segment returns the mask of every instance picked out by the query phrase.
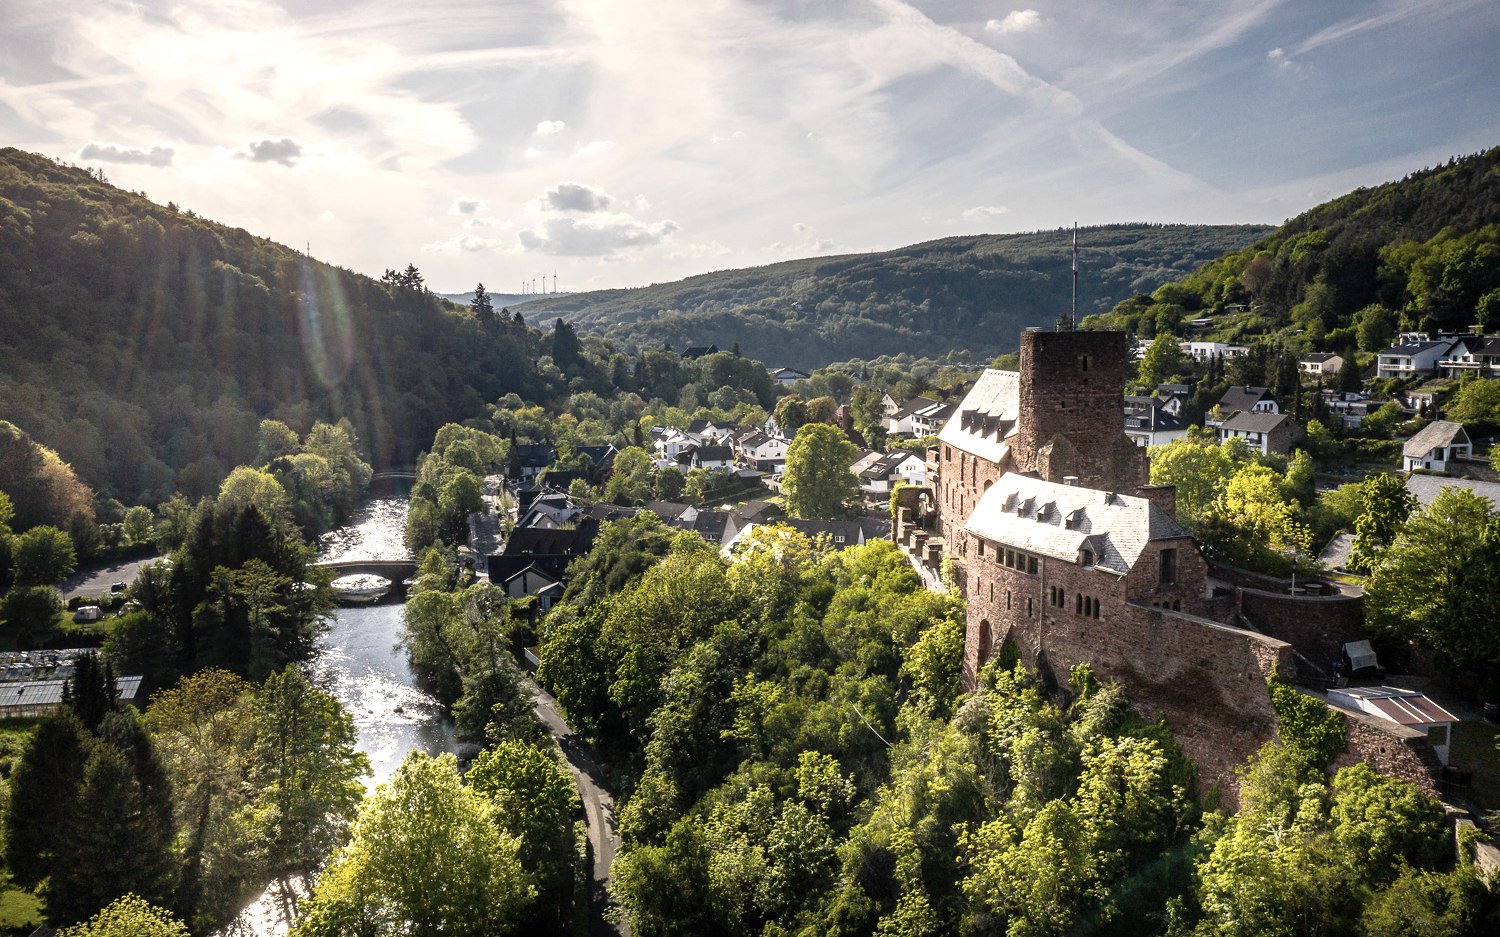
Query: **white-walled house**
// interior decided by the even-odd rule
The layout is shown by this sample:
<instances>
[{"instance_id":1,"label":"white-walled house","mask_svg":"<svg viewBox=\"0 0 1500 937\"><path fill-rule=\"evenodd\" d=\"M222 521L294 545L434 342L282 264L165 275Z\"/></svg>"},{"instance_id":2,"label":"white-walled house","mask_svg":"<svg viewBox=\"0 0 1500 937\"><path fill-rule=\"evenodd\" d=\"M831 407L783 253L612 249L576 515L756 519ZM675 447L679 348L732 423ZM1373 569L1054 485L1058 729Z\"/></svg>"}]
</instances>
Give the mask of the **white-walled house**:
<instances>
[{"instance_id":1,"label":"white-walled house","mask_svg":"<svg viewBox=\"0 0 1500 937\"><path fill-rule=\"evenodd\" d=\"M769 370L770 377L779 385L785 387L791 387L799 382L811 378L809 373L788 366Z\"/></svg>"},{"instance_id":2,"label":"white-walled house","mask_svg":"<svg viewBox=\"0 0 1500 937\"><path fill-rule=\"evenodd\" d=\"M873 495L887 494L898 484L902 483L923 486L927 483L926 459L909 451L897 451L879 456L854 470L859 480L860 489L863 493Z\"/></svg>"},{"instance_id":3,"label":"white-walled house","mask_svg":"<svg viewBox=\"0 0 1500 937\"><path fill-rule=\"evenodd\" d=\"M1404 379L1422 375L1430 375L1436 372L1438 363L1456 342L1450 341L1409 341L1403 344L1395 345L1380 352L1377 358L1377 368L1376 375L1378 379Z\"/></svg>"},{"instance_id":4,"label":"white-walled house","mask_svg":"<svg viewBox=\"0 0 1500 937\"><path fill-rule=\"evenodd\" d=\"M1450 421L1438 420L1427 425L1403 445L1403 471L1426 470L1447 471L1448 462L1459 459L1471 459L1473 454L1472 442L1462 424Z\"/></svg>"},{"instance_id":5,"label":"white-walled house","mask_svg":"<svg viewBox=\"0 0 1500 937\"><path fill-rule=\"evenodd\" d=\"M1336 354L1324 352L1310 354L1303 358L1298 366L1303 373L1315 376L1326 376L1338 373L1344 365L1344 361L1342 357Z\"/></svg>"},{"instance_id":6,"label":"white-walled house","mask_svg":"<svg viewBox=\"0 0 1500 937\"><path fill-rule=\"evenodd\" d=\"M1203 363L1213 358L1230 359L1246 356L1249 352L1249 347L1209 341L1192 341L1179 344L1180 351L1193 358L1196 362Z\"/></svg>"}]
</instances>

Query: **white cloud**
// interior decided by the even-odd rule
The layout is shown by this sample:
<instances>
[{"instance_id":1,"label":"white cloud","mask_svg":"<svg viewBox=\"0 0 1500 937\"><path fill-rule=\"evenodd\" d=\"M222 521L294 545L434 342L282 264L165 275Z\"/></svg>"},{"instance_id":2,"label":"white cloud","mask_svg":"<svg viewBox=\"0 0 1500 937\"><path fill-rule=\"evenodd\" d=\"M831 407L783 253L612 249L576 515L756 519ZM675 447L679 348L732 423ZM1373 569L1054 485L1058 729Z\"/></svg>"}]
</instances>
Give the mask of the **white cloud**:
<instances>
[{"instance_id":1,"label":"white cloud","mask_svg":"<svg viewBox=\"0 0 1500 937\"><path fill-rule=\"evenodd\" d=\"M1013 33L1027 31L1037 26L1041 21L1040 14L1035 9L1014 10L1002 19L991 19L986 22L985 27L986 31L998 33Z\"/></svg>"},{"instance_id":2,"label":"white cloud","mask_svg":"<svg viewBox=\"0 0 1500 937\"><path fill-rule=\"evenodd\" d=\"M599 140L592 141L582 146L576 151L575 155L579 157L588 157L600 155L608 152L616 146L613 140Z\"/></svg>"},{"instance_id":3,"label":"white cloud","mask_svg":"<svg viewBox=\"0 0 1500 937\"><path fill-rule=\"evenodd\" d=\"M531 228L523 229L516 234L524 250L552 255L608 257L622 250L649 247L660 243L679 229L674 222L643 223L627 217L610 219L581 219L552 217Z\"/></svg>"},{"instance_id":4,"label":"white cloud","mask_svg":"<svg viewBox=\"0 0 1500 937\"><path fill-rule=\"evenodd\" d=\"M425 244L421 249L424 254L450 255L464 253L474 253L501 248L506 242L502 239L486 237L469 233L464 233L448 239Z\"/></svg>"},{"instance_id":5,"label":"white cloud","mask_svg":"<svg viewBox=\"0 0 1500 937\"><path fill-rule=\"evenodd\" d=\"M90 160L161 167L172 165L175 157L175 151L172 147L156 146L146 149L91 141L80 150L78 156L79 160Z\"/></svg>"},{"instance_id":6,"label":"white cloud","mask_svg":"<svg viewBox=\"0 0 1500 937\"><path fill-rule=\"evenodd\" d=\"M543 208L555 211L589 213L605 211L615 204L615 199L601 188L573 182L564 182L548 188L542 197L541 202Z\"/></svg>"},{"instance_id":7,"label":"white cloud","mask_svg":"<svg viewBox=\"0 0 1500 937\"><path fill-rule=\"evenodd\" d=\"M283 137L279 139L269 138L247 142L245 149L236 153L237 158L247 159L253 162L273 162L289 167L294 166L296 162L304 153L302 145L290 137Z\"/></svg>"},{"instance_id":8,"label":"white cloud","mask_svg":"<svg viewBox=\"0 0 1500 937\"><path fill-rule=\"evenodd\" d=\"M335 221L338 217L330 210L326 210L317 216L317 221L325 223Z\"/></svg>"},{"instance_id":9,"label":"white cloud","mask_svg":"<svg viewBox=\"0 0 1500 937\"><path fill-rule=\"evenodd\" d=\"M466 216L474 216L485 204L478 198L466 197L459 197L454 200L449 210L450 214Z\"/></svg>"},{"instance_id":10,"label":"white cloud","mask_svg":"<svg viewBox=\"0 0 1500 937\"><path fill-rule=\"evenodd\" d=\"M967 220L984 220L994 218L1008 213L1009 209L1004 206L976 206L965 210L961 213L961 217Z\"/></svg>"},{"instance_id":11,"label":"white cloud","mask_svg":"<svg viewBox=\"0 0 1500 937\"><path fill-rule=\"evenodd\" d=\"M538 123L534 131L534 135L539 137L554 136L564 132L567 128L566 122L559 120L544 120Z\"/></svg>"}]
</instances>

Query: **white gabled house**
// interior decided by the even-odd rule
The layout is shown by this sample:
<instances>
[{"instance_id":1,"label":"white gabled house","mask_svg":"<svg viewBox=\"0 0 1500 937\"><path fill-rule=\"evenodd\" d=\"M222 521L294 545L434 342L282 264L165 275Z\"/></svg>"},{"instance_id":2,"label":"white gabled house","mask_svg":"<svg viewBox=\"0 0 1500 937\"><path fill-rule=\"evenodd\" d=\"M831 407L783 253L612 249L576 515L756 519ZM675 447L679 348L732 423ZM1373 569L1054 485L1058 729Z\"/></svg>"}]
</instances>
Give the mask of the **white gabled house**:
<instances>
[{"instance_id":1,"label":"white gabled house","mask_svg":"<svg viewBox=\"0 0 1500 937\"><path fill-rule=\"evenodd\" d=\"M1462 424L1450 421L1438 420L1429 424L1403 444L1403 471L1428 470L1447 471L1449 462L1461 459L1471 459L1473 455L1472 443Z\"/></svg>"}]
</instances>

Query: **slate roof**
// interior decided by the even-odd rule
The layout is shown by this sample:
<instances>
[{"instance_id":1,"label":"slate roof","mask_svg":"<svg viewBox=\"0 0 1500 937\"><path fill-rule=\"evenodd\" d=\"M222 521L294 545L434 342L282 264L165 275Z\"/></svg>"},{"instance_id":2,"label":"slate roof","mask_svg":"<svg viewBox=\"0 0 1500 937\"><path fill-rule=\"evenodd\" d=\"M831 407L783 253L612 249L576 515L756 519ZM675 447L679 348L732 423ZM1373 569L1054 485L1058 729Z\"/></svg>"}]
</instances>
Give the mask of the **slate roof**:
<instances>
[{"instance_id":1,"label":"slate roof","mask_svg":"<svg viewBox=\"0 0 1500 937\"><path fill-rule=\"evenodd\" d=\"M1380 356L1390 356L1409 357L1436 347L1451 347L1451 341L1426 341L1424 342L1415 342L1392 346L1380 352Z\"/></svg>"},{"instance_id":2,"label":"slate roof","mask_svg":"<svg viewBox=\"0 0 1500 937\"><path fill-rule=\"evenodd\" d=\"M712 543L717 544L722 542L731 517L728 512L716 510L704 510L699 512L690 525L681 525L693 531Z\"/></svg>"},{"instance_id":3,"label":"slate roof","mask_svg":"<svg viewBox=\"0 0 1500 937\"><path fill-rule=\"evenodd\" d=\"M733 447L726 445L718 445L716 446L704 446L697 449L695 455L698 462L726 461L732 461L734 456Z\"/></svg>"},{"instance_id":4,"label":"slate roof","mask_svg":"<svg viewBox=\"0 0 1500 937\"><path fill-rule=\"evenodd\" d=\"M898 450L881 456L869 464L858 473L861 479L877 480L887 478L893 474L902 464L911 459L923 460L912 452Z\"/></svg>"},{"instance_id":5,"label":"slate roof","mask_svg":"<svg viewBox=\"0 0 1500 937\"><path fill-rule=\"evenodd\" d=\"M1435 448L1454 445L1461 435L1463 444L1470 441L1462 424L1453 421L1437 420L1429 424L1403 444L1403 455L1412 458L1421 458Z\"/></svg>"},{"instance_id":6,"label":"slate roof","mask_svg":"<svg viewBox=\"0 0 1500 937\"><path fill-rule=\"evenodd\" d=\"M507 584L524 574L528 572L534 572L550 580L555 583L561 581L560 577L553 570L542 567L535 563L528 563L527 565L513 572L501 581Z\"/></svg>"},{"instance_id":7,"label":"slate roof","mask_svg":"<svg viewBox=\"0 0 1500 937\"><path fill-rule=\"evenodd\" d=\"M808 373L799 369L788 367L781 367L770 371L771 377L776 380L803 379L810 377Z\"/></svg>"},{"instance_id":8,"label":"slate roof","mask_svg":"<svg viewBox=\"0 0 1500 937\"><path fill-rule=\"evenodd\" d=\"M618 450L612 444L581 446L574 450L578 456L588 456L596 467L602 467L607 465L612 461Z\"/></svg>"},{"instance_id":9,"label":"slate roof","mask_svg":"<svg viewBox=\"0 0 1500 937\"><path fill-rule=\"evenodd\" d=\"M515 447L518 462L523 467L541 468L551 464L556 460L556 452L553 446L546 444L520 444Z\"/></svg>"},{"instance_id":10,"label":"slate roof","mask_svg":"<svg viewBox=\"0 0 1500 937\"><path fill-rule=\"evenodd\" d=\"M1406 477L1405 485L1422 507L1429 506L1442 490L1448 488L1461 488L1489 500L1494 508L1500 509L1500 483L1412 473Z\"/></svg>"},{"instance_id":11,"label":"slate roof","mask_svg":"<svg viewBox=\"0 0 1500 937\"><path fill-rule=\"evenodd\" d=\"M597 520L587 519L574 528L560 529L518 528L512 532L505 545L501 555L510 556L547 555L559 554L580 555L588 552L600 526Z\"/></svg>"},{"instance_id":12,"label":"slate roof","mask_svg":"<svg viewBox=\"0 0 1500 937\"><path fill-rule=\"evenodd\" d=\"M1019 372L986 369L958 406L938 435L938 440L991 462L1000 463L1008 455L1009 447L1005 440L1014 434L1019 415Z\"/></svg>"},{"instance_id":13,"label":"slate roof","mask_svg":"<svg viewBox=\"0 0 1500 937\"><path fill-rule=\"evenodd\" d=\"M690 504L668 502L648 501L643 509L655 514L666 523L675 519L692 508Z\"/></svg>"},{"instance_id":14,"label":"slate roof","mask_svg":"<svg viewBox=\"0 0 1500 937\"><path fill-rule=\"evenodd\" d=\"M1045 481L1030 475L1007 473L985 492L966 523L965 529L985 539L1076 564L1085 545L1095 553L1095 566L1123 575L1129 572L1149 541L1183 539L1190 536L1171 516L1148 499Z\"/></svg>"},{"instance_id":15,"label":"slate roof","mask_svg":"<svg viewBox=\"0 0 1500 937\"><path fill-rule=\"evenodd\" d=\"M1162 409L1162 402L1155 397L1135 396L1126 395L1125 399L1124 422L1126 429L1148 432L1160 432L1184 429L1189 425L1188 421Z\"/></svg>"},{"instance_id":16,"label":"slate roof","mask_svg":"<svg viewBox=\"0 0 1500 937\"><path fill-rule=\"evenodd\" d=\"M1220 399L1217 404L1225 414L1235 410L1244 411L1250 410L1257 404L1271 397L1269 389L1265 387L1245 386L1230 387Z\"/></svg>"},{"instance_id":17,"label":"slate roof","mask_svg":"<svg viewBox=\"0 0 1500 937\"><path fill-rule=\"evenodd\" d=\"M1280 413L1270 413L1247 411L1241 411L1235 413L1221 424L1223 429L1244 432L1269 433L1291 419L1290 414Z\"/></svg>"},{"instance_id":18,"label":"slate roof","mask_svg":"<svg viewBox=\"0 0 1500 937\"><path fill-rule=\"evenodd\" d=\"M596 502L585 507L581 513L585 516L603 522L616 520L636 516L642 509L637 507L616 505L605 502Z\"/></svg>"},{"instance_id":19,"label":"slate roof","mask_svg":"<svg viewBox=\"0 0 1500 937\"><path fill-rule=\"evenodd\" d=\"M692 346L685 349L680 357L686 359L691 359L717 353L720 350L716 344L711 344L707 346Z\"/></svg>"},{"instance_id":20,"label":"slate roof","mask_svg":"<svg viewBox=\"0 0 1500 937\"><path fill-rule=\"evenodd\" d=\"M919 396L900 403L896 411L890 415L890 419L900 419L931 407L940 405L940 401L923 396Z\"/></svg>"}]
</instances>

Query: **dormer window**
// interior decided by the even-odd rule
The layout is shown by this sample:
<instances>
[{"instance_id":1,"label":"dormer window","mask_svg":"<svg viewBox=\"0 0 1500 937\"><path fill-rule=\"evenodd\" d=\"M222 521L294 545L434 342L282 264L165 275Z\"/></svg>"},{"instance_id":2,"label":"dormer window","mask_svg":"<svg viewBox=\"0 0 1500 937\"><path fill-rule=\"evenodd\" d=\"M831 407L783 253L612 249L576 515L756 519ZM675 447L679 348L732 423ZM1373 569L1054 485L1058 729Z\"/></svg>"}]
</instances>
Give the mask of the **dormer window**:
<instances>
[{"instance_id":1,"label":"dormer window","mask_svg":"<svg viewBox=\"0 0 1500 937\"><path fill-rule=\"evenodd\" d=\"M1092 549L1088 547L1083 547L1080 551L1080 556L1079 565L1083 567L1092 567L1095 563L1095 555Z\"/></svg>"},{"instance_id":2,"label":"dormer window","mask_svg":"<svg viewBox=\"0 0 1500 937\"><path fill-rule=\"evenodd\" d=\"M1068 515L1065 524L1066 529L1073 530L1077 530L1082 528L1085 514L1082 508L1073 511Z\"/></svg>"}]
</instances>

